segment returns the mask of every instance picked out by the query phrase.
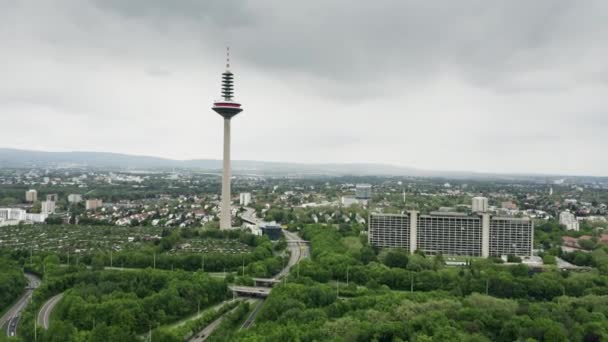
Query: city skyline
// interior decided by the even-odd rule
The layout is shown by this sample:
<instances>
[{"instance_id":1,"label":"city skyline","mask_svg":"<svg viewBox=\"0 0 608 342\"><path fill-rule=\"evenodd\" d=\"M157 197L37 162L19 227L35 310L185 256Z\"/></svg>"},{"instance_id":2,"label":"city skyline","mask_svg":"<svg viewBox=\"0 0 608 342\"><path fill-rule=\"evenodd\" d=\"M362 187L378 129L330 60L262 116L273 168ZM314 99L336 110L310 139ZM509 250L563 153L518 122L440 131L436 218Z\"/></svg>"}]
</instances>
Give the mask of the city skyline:
<instances>
[{"instance_id":1,"label":"city skyline","mask_svg":"<svg viewBox=\"0 0 608 342\"><path fill-rule=\"evenodd\" d=\"M604 59L608 29L601 16L607 5L601 2L571 3L547 1L493 5L474 3L433 5L391 1L348 8L340 1L325 3L323 14L315 10L315 4L288 4L266 1L253 8L239 2L165 4L161 2L100 2L90 1L57 5L28 2L2 6L0 36L5 43L0 70L5 76L0 83L0 106L3 127L26 127L28 134L15 129L2 131L0 147L58 151L100 151L166 157L176 159L221 158L221 126L213 115L202 116L217 93L217 71L222 65L223 46L231 45L241 78L239 99L248 104L248 112L234 129L233 159L309 163L380 163L429 170L592 175L608 175L608 162L602 157L607 105L603 102L608 64ZM404 16L403 20L385 20L388 13Z\"/></svg>"}]
</instances>

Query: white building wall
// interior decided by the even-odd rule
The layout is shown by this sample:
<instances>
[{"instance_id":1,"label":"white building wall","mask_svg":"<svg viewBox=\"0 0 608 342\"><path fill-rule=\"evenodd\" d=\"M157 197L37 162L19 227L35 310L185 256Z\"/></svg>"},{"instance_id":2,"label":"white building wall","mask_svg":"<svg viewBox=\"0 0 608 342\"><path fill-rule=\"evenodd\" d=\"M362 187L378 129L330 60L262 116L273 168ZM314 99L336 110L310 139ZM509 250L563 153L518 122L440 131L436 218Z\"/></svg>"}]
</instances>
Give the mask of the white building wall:
<instances>
[{"instance_id":1,"label":"white building wall","mask_svg":"<svg viewBox=\"0 0 608 342\"><path fill-rule=\"evenodd\" d=\"M574 214L573 214L568 211L564 211L560 213L559 220L560 224L566 226L567 230L570 230L579 231L580 227L579 228L579 223Z\"/></svg>"},{"instance_id":2,"label":"white building wall","mask_svg":"<svg viewBox=\"0 0 608 342\"><path fill-rule=\"evenodd\" d=\"M474 197L472 200L472 211L475 212L487 212L488 210L488 199L484 197Z\"/></svg>"}]
</instances>

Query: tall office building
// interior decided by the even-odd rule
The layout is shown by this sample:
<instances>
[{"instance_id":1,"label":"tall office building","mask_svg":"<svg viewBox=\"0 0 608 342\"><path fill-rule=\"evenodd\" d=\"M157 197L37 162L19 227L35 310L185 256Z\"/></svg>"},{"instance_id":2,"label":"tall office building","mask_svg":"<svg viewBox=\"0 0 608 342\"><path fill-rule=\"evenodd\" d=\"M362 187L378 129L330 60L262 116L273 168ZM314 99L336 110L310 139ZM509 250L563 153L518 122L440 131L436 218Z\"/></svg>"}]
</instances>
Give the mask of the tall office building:
<instances>
[{"instance_id":1,"label":"tall office building","mask_svg":"<svg viewBox=\"0 0 608 342\"><path fill-rule=\"evenodd\" d=\"M559 220L560 224L566 226L566 229L569 230L579 231L579 223L574 214L573 214L568 211L564 211L560 213Z\"/></svg>"},{"instance_id":2,"label":"tall office building","mask_svg":"<svg viewBox=\"0 0 608 342\"><path fill-rule=\"evenodd\" d=\"M240 205L243 206L248 206L251 201L251 193L241 193L240 196Z\"/></svg>"},{"instance_id":3,"label":"tall office building","mask_svg":"<svg viewBox=\"0 0 608 342\"><path fill-rule=\"evenodd\" d=\"M474 197L472 200L472 211L475 212L487 212L488 210L488 199L485 197Z\"/></svg>"},{"instance_id":4,"label":"tall office building","mask_svg":"<svg viewBox=\"0 0 608 342\"><path fill-rule=\"evenodd\" d=\"M31 190L26 191L25 196L27 202L32 202L32 203L37 201L37 191L33 189L29 189Z\"/></svg>"},{"instance_id":5,"label":"tall office building","mask_svg":"<svg viewBox=\"0 0 608 342\"><path fill-rule=\"evenodd\" d=\"M231 214L231 192L230 188L231 176L230 151L230 137L231 131L230 126L232 118L243 110L240 103L236 102L233 98L233 74L230 70L229 53L227 56L226 70L222 75L222 93L223 99L214 102L212 109L224 118L223 164L222 189L220 209L221 213L220 220L220 229L230 229L232 225Z\"/></svg>"},{"instance_id":6,"label":"tall office building","mask_svg":"<svg viewBox=\"0 0 608 342\"><path fill-rule=\"evenodd\" d=\"M528 256L532 255L533 239L533 222L529 219L494 217L486 213L479 215L468 215L461 213L442 213L436 212L429 215L420 215L415 211L411 211L404 214L380 214L374 213L370 215L368 233L369 243L374 246L389 248L402 248L412 253L419 250L432 255L438 254L486 257L507 255Z\"/></svg>"},{"instance_id":7,"label":"tall office building","mask_svg":"<svg viewBox=\"0 0 608 342\"><path fill-rule=\"evenodd\" d=\"M46 199L47 201L51 201L56 202L58 201L58 194L47 194Z\"/></svg>"},{"instance_id":8,"label":"tall office building","mask_svg":"<svg viewBox=\"0 0 608 342\"><path fill-rule=\"evenodd\" d=\"M372 186L369 184L357 184L355 190L355 197L358 199L370 199L372 196Z\"/></svg>"}]
</instances>

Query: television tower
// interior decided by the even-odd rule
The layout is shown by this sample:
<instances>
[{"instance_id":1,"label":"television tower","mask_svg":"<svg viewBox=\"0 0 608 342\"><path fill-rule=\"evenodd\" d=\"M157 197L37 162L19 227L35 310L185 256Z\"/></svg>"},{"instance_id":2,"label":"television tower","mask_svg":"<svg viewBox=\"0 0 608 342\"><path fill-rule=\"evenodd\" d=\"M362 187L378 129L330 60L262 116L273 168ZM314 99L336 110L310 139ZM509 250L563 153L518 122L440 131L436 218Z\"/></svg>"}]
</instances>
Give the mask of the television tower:
<instances>
[{"instance_id":1,"label":"television tower","mask_svg":"<svg viewBox=\"0 0 608 342\"><path fill-rule=\"evenodd\" d=\"M223 100L215 101L212 109L224 118L224 131L223 154L223 168L222 181L220 229L229 229L232 227L231 214L231 191L230 187L231 177L230 146L231 118L240 113L243 109L240 103L233 100L233 74L230 70L230 65L229 48L227 48L227 53L226 70L222 75L222 94Z\"/></svg>"}]
</instances>

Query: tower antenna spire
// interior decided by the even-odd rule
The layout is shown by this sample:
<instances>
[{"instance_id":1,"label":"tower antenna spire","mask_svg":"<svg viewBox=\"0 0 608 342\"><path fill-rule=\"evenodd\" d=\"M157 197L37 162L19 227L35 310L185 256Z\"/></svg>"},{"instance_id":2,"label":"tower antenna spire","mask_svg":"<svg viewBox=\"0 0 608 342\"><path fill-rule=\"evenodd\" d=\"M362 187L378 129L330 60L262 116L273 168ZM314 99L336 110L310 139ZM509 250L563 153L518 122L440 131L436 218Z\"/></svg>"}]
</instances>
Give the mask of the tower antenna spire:
<instances>
[{"instance_id":1,"label":"tower antenna spire","mask_svg":"<svg viewBox=\"0 0 608 342\"><path fill-rule=\"evenodd\" d=\"M228 45L226 48L226 66L227 70L230 69L230 48Z\"/></svg>"}]
</instances>

